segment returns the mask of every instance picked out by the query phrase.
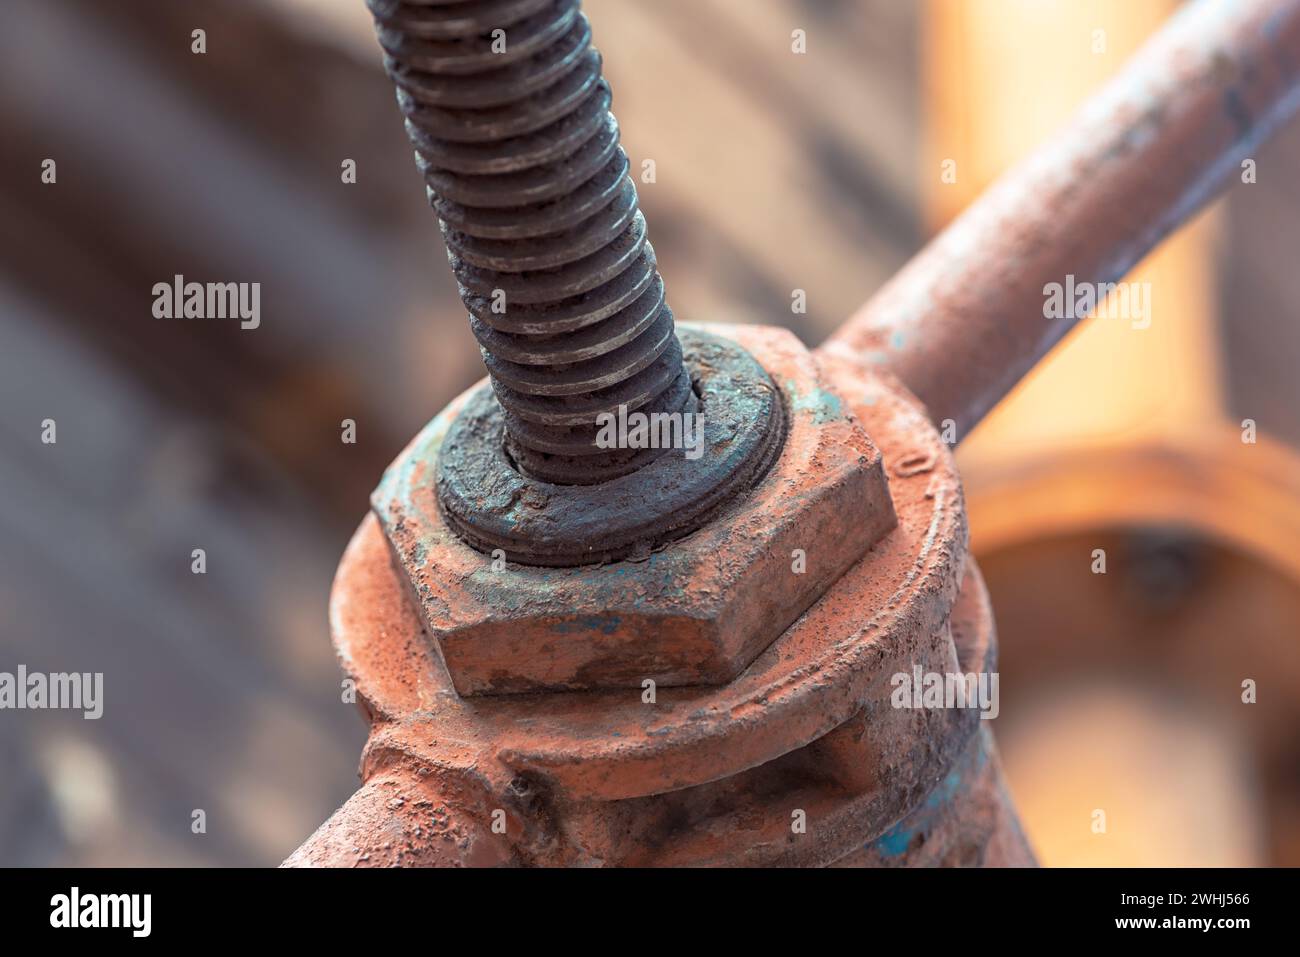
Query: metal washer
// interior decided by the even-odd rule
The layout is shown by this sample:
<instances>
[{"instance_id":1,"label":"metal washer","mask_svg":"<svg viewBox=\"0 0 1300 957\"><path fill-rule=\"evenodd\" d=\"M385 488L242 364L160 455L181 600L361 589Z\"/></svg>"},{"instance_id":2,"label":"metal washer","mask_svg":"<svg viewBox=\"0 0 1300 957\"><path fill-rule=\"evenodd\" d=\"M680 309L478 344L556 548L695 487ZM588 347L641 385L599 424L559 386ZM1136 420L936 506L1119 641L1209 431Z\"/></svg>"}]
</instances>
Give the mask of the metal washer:
<instances>
[{"instance_id":1,"label":"metal washer","mask_svg":"<svg viewBox=\"0 0 1300 957\"><path fill-rule=\"evenodd\" d=\"M444 520L466 542L483 553L502 549L508 560L525 564L565 567L637 558L704 525L733 497L757 484L780 454L786 432L786 412L781 392L763 367L738 343L696 330L680 328L684 358L697 394L704 433L702 455L694 461L675 448L637 471L597 485L554 485L522 474L506 453L504 412L488 384L472 395L448 431L438 459L437 497Z\"/></svg>"}]
</instances>

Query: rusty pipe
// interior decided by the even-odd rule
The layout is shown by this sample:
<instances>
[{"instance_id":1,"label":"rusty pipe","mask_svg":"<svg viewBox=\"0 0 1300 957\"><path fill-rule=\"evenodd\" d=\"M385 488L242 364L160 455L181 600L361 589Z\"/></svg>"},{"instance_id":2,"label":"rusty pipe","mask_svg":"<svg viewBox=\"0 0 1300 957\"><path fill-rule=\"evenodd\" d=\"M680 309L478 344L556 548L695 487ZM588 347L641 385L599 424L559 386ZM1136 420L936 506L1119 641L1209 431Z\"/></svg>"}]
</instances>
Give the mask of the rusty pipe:
<instances>
[{"instance_id":1,"label":"rusty pipe","mask_svg":"<svg viewBox=\"0 0 1300 957\"><path fill-rule=\"evenodd\" d=\"M514 861L511 851L492 829L492 809L477 806L469 792L429 767L398 766L388 767L371 777L282 864L288 867L378 867L403 866L452 867L510 866Z\"/></svg>"},{"instance_id":2,"label":"rusty pipe","mask_svg":"<svg viewBox=\"0 0 1300 957\"><path fill-rule=\"evenodd\" d=\"M1165 236L1209 201L1248 157L1300 107L1300 0L1198 0L1175 15L1061 133L1006 173L820 347L896 375L926 406L934 423L953 422L959 441L1072 328L1078 318L1044 318L1047 283L1116 283Z\"/></svg>"}]
</instances>

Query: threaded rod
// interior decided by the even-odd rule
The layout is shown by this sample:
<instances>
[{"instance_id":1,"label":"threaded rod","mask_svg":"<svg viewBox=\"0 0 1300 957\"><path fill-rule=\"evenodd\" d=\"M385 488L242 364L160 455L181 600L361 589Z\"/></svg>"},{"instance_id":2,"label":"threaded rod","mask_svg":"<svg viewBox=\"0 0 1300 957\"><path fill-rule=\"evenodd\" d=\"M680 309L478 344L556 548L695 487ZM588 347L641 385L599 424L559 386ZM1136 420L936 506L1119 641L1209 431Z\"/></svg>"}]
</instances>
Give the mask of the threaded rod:
<instances>
[{"instance_id":1,"label":"threaded rod","mask_svg":"<svg viewBox=\"0 0 1300 957\"><path fill-rule=\"evenodd\" d=\"M447 245L448 255L506 423L506 448L519 468L532 477L559 484L596 484L634 471L663 453L662 449L606 449L596 446L598 416L608 411L680 412L695 408L695 399L623 149L610 107L611 94L579 0L367 0L412 143Z\"/></svg>"}]
</instances>

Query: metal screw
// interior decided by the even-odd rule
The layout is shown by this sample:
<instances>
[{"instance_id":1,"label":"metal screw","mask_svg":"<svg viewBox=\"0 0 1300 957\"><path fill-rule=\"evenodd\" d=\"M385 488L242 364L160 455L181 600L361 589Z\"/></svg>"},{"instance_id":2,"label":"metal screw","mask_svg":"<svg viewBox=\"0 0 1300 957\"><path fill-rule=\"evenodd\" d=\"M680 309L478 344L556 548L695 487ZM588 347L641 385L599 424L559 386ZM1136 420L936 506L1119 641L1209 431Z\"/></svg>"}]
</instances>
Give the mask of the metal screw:
<instances>
[{"instance_id":1,"label":"metal screw","mask_svg":"<svg viewBox=\"0 0 1300 957\"><path fill-rule=\"evenodd\" d=\"M496 394L505 412L507 450L523 473L556 484L596 484L634 471L661 455L663 449L609 450L595 446L597 416L618 411L689 412L696 403L632 179L610 107L611 96L580 0L437 0L421 5L390 0L368 0L415 152Z\"/></svg>"}]
</instances>

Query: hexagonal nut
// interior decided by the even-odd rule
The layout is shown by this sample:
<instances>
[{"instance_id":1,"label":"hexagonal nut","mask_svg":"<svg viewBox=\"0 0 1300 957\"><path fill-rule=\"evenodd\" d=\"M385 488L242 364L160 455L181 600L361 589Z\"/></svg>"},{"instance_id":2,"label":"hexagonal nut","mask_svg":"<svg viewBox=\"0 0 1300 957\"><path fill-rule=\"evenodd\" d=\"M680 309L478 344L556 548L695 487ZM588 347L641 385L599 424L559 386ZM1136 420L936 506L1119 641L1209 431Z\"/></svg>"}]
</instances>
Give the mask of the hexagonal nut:
<instances>
[{"instance_id":1,"label":"hexagonal nut","mask_svg":"<svg viewBox=\"0 0 1300 957\"><path fill-rule=\"evenodd\" d=\"M434 490L437 455L449 426L473 389L454 401L399 455L372 497L372 504L425 626L461 695L651 687L726 683L739 674L896 523L880 452L822 378L812 355L786 330L751 326L708 326L706 331L738 341L764 366L783 393L789 429L779 458L757 485L697 530L641 559L565 569L508 564L467 546L443 521Z\"/></svg>"}]
</instances>

